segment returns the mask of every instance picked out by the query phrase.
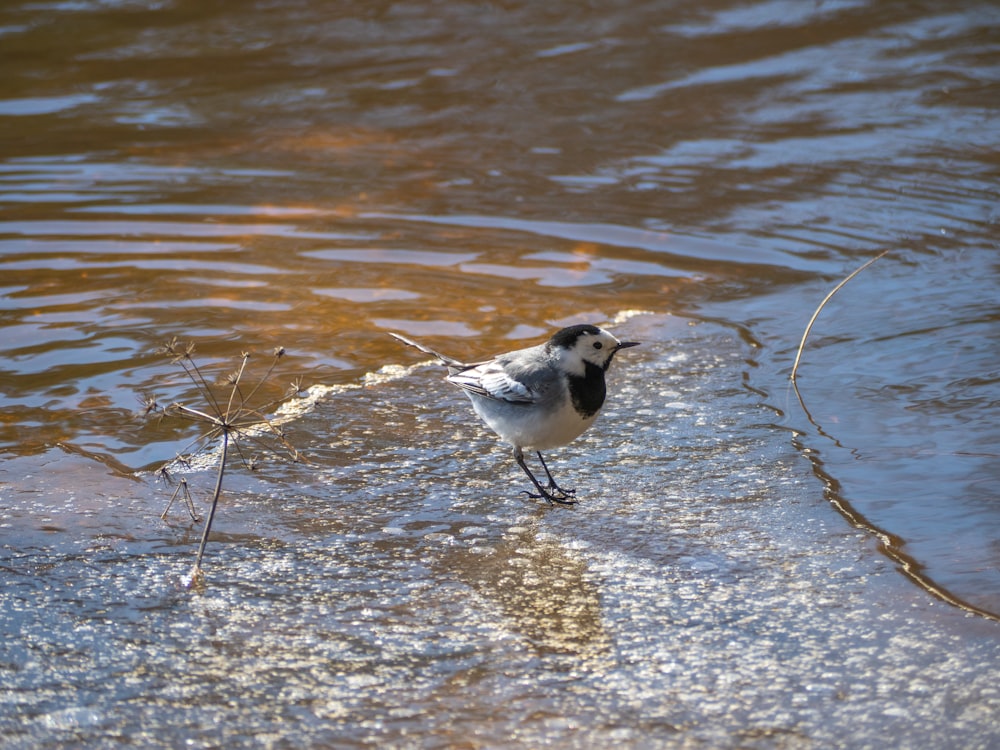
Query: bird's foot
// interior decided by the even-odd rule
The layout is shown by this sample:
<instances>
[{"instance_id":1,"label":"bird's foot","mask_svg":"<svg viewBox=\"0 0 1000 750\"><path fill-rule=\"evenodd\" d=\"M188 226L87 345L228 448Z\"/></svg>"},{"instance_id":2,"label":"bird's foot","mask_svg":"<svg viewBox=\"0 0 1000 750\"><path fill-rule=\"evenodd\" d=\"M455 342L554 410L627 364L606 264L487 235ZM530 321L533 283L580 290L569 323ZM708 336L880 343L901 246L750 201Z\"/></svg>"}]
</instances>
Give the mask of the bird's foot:
<instances>
[{"instance_id":1,"label":"bird's foot","mask_svg":"<svg viewBox=\"0 0 1000 750\"><path fill-rule=\"evenodd\" d=\"M556 486L553 486L548 489L539 488L539 493L533 493L526 490L523 490L528 497L534 499L544 499L550 504L573 505L577 503L575 496L575 490L564 490Z\"/></svg>"},{"instance_id":2,"label":"bird's foot","mask_svg":"<svg viewBox=\"0 0 1000 750\"><path fill-rule=\"evenodd\" d=\"M559 486L554 481L549 483L548 490L551 492L557 492L565 498L575 498L576 494L576 489L564 489Z\"/></svg>"}]
</instances>

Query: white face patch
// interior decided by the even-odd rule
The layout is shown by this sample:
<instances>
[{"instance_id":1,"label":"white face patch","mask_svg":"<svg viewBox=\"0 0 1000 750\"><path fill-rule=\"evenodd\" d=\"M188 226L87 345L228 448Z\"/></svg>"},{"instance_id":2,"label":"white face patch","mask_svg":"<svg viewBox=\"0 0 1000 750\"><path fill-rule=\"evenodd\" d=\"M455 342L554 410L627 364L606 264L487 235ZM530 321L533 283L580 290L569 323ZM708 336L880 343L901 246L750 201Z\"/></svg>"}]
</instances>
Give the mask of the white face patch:
<instances>
[{"instance_id":1,"label":"white face patch","mask_svg":"<svg viewBox=\"0 0 1000 750\"><path fill-rule=\"evenodd\" d=\"M573 370L574 374L582 375L584 370L583 360L589 362L604 369L616 351L620 343L618 339L606 331L601 330L596 334L583 334L577 340L571 352L571 358L577 362L579 369Z\"/></svg>"}]
</instances>

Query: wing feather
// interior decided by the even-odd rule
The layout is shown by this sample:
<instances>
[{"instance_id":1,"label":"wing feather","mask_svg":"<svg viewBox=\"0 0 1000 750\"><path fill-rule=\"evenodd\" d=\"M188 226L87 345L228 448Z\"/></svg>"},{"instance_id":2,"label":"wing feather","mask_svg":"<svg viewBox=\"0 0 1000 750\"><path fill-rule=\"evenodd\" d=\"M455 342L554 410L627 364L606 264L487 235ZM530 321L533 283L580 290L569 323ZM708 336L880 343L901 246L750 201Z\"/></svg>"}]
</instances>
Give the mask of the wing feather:
<instances>
[{"instance_id":1,"label":"wing feather","mask_svg":"<svg viewBox=\"0 0 1000 750\"><path fill-rule=\"evenodd\" d=\"M536 403L539 399L538 392L526 384L510 376L497 361L489 361L448 375L448 381L469 392L492 399L522 404Z\"/></svg>"}]
</instances>

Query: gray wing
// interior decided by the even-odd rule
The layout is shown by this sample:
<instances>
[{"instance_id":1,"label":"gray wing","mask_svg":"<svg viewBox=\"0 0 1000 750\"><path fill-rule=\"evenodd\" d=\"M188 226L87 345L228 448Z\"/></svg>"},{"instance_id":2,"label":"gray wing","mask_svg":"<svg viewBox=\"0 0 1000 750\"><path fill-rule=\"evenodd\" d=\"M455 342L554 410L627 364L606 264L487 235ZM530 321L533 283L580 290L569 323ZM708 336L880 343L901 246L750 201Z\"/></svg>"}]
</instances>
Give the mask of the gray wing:
<instances>
[{"instance_id":1,"label":"gray wing","mask_svg":"<svg viewBox=\"0 0 1000 750\"><path fill-rule=\"evenodd\" d=\"M446 380L465 390L488 398L516 403L535 403L538 399L537 394L531 387L508 374L501 365L494 360L486 363L450 374Z\"/></svg>"},{"instance_id":2,"label":"gray wing","mask_svg":"<svg viewBox=\"0 0 1000 750\"><path fill-rule=\"evenodd\" d=\"M546 399L558 382L558 376L545 359L538 359L534 348L506 355L453 372L447 378L450 382L467 391L487 398L519 404L537 403Z\"/></svg>"}]
</instances>

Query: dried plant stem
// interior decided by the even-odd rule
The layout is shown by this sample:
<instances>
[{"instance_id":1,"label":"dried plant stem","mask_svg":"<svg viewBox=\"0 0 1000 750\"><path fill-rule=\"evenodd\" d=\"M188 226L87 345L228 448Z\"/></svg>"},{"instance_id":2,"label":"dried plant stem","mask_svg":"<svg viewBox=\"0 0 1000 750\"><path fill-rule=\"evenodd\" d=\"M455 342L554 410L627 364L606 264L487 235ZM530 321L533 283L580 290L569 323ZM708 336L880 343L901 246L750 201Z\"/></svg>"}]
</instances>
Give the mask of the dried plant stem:
<instances>
[{"instance_id":1,"label":"dried plant stem","mask_svg":"<svg viewBox=\"0 0 1000 750\"><path fill-rule=\"evenodd\" d=\"M186 478L181 478L167 505L161 515L161 519L166 519L170 509L178 496L182 496L186 505L189 514L192 520L196 522L200 520L196 512Z\"/></svg>"},{"instance_id":2,"label":"dried plant stem","mask_svg":"<svg viewBox=\"0 0 1000 750\"><path fill-rule=\"evenodd\" d=\"M195 361L193 344L181 345L174 338L159 351L172 357L172 363L179 365L204 398L206 406L200 410L176 401L163 408L151 394L143 399L146 415L154 414L159 418L170 415L204 426L203 432L188 444L175 461L188 467L187 450L202 450L221 438L221 446L218 451L216 479L209 512L203 529L195 563L186 585L190 586L203 581L202 562L222 491L228 459L238 457L241 464L250 471L256 470L260 461L257 456L244 451L251 443L266 453L284 454L293 461L305 460L286 438L279 421L267 416L272 409L283 400L293 396L301 390L301 383L296 380L281 398L254 408L248 402L260 391L276 370L277 364L285 355L284 347L275 347L271 363L264 374L248 391L243 382L248 370L249 352L242 352L238 368L224 379L229 396L216 395L205 374ZM198 521L186 480L182 479L161 517L165 517L179 494L183 497L193 520ZM158 476L172 483L169 462L159 469Z\"/></svg>"},{"instance_id":3,"label":"dried plant stem","mask_svg":"<svg viewBox=\"0 0 1000 750\"><path fill-rule=\"evenodd\" d=\"M213 493L211 507L204 528L191 578L192 582L200 575L201 563L222 489L223 480L228 452L229 436L228 430L223 430L221 451L215 487Z\"/></svg>"},{"instance_id":4,"label":"dried plant stem","mask_svg":"<svg viewBox=\"0 0 1000 750\"><path fill-rule=\"evenodd\" d=\"M248 352L244 352L241 357L241 361L238 371L231 376L233 386L231 390L225 413L227 419L232 412L234 399L239 392L241 396L241 409L246 403L249 398L243 398L240 392L239 384L250 356Z\"/></svg>"},{"instance_id":5,"label":"dried plant stem","mask_svg":"<svg viewBox=\"0 0 1000 750\"><path fill-rule=\"evenodd\" d=\"M850 274L845 278L830 291L820 304L809 321L801 339L790 376L793 383L795 382L800 361L807 339L814 324L823 308L834 295L852 279L890 251L887 249L865 263Z\"/></svg>"}]
</instances>

